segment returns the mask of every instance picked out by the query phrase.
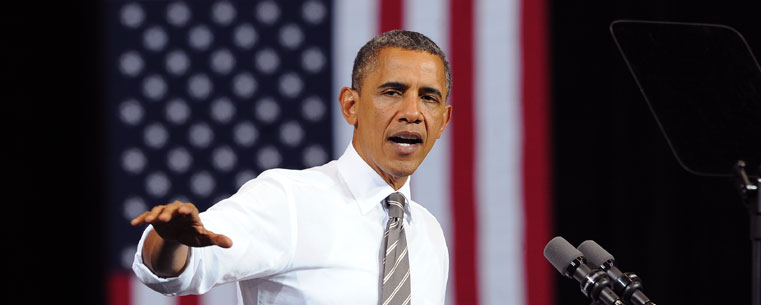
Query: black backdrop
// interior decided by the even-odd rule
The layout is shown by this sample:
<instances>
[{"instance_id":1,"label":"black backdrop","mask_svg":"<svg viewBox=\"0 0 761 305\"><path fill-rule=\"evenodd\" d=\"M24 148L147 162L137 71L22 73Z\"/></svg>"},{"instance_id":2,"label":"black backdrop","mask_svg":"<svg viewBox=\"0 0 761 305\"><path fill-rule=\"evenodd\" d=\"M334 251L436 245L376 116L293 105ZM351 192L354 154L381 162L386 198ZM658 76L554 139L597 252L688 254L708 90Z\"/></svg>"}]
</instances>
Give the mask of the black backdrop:
<instances>
[{"instance_id":1,"label":"black backdrop","mask_svg":"<svg viewBox=\"0 0 761 305\"><path fill-rule=\"evenodd\" d=\"M574 245L588 239L595 240L613 254L624 271L635 271L644 281L646 294L658 304L750 304L750 245L747 213L733 187L732 181L693 176L679 167L613 41L608 26L615 19L632 19L725 24L743 33L756 56L761 54L761 24L757 1L660 1L656 0L598 1L557 1L550 2L554 140L555 234L563 236ZM557 304L587 304L576 282L557 275Z\"/></svg>"},{"instance_id":2,"label":"black backdrop","mask_svg":"<svg viewBox=\"0 0 761 305\"><path fill-rule=\"evenodd\" d=\"M659 304L748 304L750 291L748 224L747 214L729 181L694 177L679 168L614 45L607 27L615 18L720 23L737 28L757 53L761 48L759 11L753 2L628 0L568 1L549 1L551 32L552 102L555 232L575 244L593 238L615 255L625 271L636 271L644 280L646 293ZM105 275L103 217L102 134L101 125L101 56L102 2L93 0L61 3L12 2L0 8L0 32L7 43L2 43L2 132L11 156L5 157L11 183L6 185L3 210L6 237L3 244L6 279L17 279L6 287L11 295L25 296L27 304L69 301L79 304L102 304L105 299ZM557 304L587 304L575 282L557 276Z\"/></svg>"},{"instance_id":3,"label":"black backdrop","mask_svg":"<svg viewBox=\"0 0 761 305\"><path fill-rule=\"evenodd\" d=\"M61 2L11 1L0 5L0 59L2 120L4 175L10 183L4 183L2 201L3 241L2 245L4 285L3 293L8 299L27 304L105 304L105 248L104 211L105 179L102 175L103 153L102 106L102 52L100 39L103 26L101 10L104 1L90 0Z\"/></svg>"}]
</instances>

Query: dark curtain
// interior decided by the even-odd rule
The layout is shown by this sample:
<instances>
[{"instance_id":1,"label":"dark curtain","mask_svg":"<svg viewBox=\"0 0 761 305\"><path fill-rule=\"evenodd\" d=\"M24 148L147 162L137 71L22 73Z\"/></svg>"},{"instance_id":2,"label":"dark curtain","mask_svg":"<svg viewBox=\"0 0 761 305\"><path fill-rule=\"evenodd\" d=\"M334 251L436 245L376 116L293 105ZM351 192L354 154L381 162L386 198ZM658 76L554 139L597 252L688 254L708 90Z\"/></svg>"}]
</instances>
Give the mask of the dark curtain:
<instances>
[{"instance_id":1,"label":"dark curtain","mask_svg":"<svg viewBox=\"0 0 761 305\"><path fill-rule=\"evenodd\" d=\"M77 304L103 304L105 295L103 213L101 209L104 183L100 171L103 161L101 118L102 97L100 32L103 1L88 0L68 2L9 1L0 8L0 55L2 79L0 98L2 105L3 177L7 178L3 187L2 218L3 228L3 270L10 284L6 285L5 294L26 304L72 303Z\"/></svg>"}]
</instances>

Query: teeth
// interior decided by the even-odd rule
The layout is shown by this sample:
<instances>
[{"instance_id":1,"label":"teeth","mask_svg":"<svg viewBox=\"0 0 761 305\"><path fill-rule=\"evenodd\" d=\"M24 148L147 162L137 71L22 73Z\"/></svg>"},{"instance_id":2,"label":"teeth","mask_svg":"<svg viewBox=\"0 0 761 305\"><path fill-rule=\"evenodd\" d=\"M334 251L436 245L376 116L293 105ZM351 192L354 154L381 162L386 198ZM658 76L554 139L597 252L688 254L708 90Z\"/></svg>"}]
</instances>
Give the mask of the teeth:
<instances>
[{"instance_id":1,"label":"teeth","mask_svg":"<svg viewBox=\"0 0 761 305\"><path fill-rule=\"evenodd\" d=\"M413 135L401 134L403 135L399 135L395 136L395 137L407 140L416 140L420 138L418 137Z\"/></svg>"}]
</instances>

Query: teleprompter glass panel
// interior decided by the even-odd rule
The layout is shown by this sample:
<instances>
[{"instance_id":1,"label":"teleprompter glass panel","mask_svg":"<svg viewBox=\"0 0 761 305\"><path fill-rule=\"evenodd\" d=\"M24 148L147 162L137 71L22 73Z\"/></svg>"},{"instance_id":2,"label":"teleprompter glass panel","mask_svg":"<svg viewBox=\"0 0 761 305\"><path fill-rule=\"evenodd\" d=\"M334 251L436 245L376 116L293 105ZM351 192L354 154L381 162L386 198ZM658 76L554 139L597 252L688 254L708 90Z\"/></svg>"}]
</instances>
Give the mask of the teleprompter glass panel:
<instances>
[{"instance_id":1,"label":"teleprompter glass panel","mask_svg":"<svg viewBox=\"0 0 761 305\"><path fill-rule=\"evenodd\" d=\"M755 172L761 163L761 70L747 43L740 33L729 27L721 25L685 23L638 21L616 21L611 24L610 29L617 45L678 161L688 171L698 175L715 176L731 176L734 164L739 160L745 161L750 171Z\"/></svg>"}]
</instances>

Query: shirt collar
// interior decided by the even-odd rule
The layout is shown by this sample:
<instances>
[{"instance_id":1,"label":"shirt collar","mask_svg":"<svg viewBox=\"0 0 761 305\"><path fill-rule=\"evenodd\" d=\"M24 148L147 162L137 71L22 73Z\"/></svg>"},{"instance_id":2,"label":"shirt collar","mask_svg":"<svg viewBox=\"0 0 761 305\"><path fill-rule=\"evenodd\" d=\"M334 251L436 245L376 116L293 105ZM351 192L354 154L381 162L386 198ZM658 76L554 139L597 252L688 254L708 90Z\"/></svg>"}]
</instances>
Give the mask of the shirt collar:
<instances>
[{"instance_id":1,"label":"shirt collar","mask_svg":"<svg viewBox=\"0 0 761 305\"><path fill-rule=\"evenodd\" d=\"M338 170L355 199L358 203L361 213L366 214L385 199L390 194L396 192L389 184L362 159L356 151L350 142L344 153L337 161ZM410 183L411 177L408 177L406 183L397 191L402 193L406 198L408 202L405 206L405 211L409 215L411 198L410 189Z\"/></svg>"}]
</instances>

